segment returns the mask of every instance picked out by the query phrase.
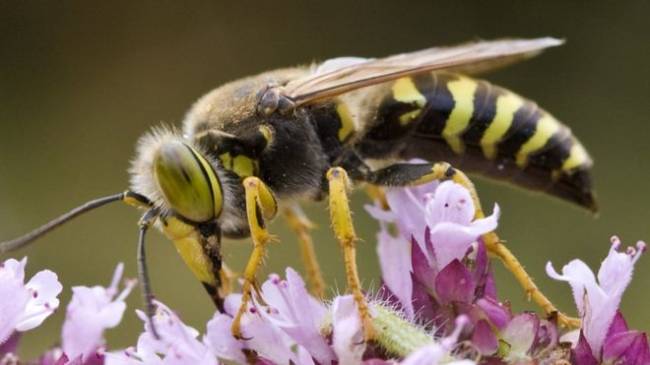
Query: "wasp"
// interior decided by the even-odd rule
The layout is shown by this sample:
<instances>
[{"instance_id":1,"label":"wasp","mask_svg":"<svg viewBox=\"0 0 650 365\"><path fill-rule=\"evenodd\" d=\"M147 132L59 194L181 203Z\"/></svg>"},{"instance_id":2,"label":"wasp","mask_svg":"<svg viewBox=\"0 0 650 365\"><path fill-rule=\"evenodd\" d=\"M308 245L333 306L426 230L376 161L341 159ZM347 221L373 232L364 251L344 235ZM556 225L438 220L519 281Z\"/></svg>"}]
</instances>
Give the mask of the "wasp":
<instances>
[{"instance_id":1,"label":"wasp","mask_svg":"<svg viewBox=\"0 0 650 365\"><path fill-rule=\"evenodd\" d=\"M336 58L314 65L275 70L225 84L200 98L187 113L181 130L157 127L140 138L130 172L130 188L125 192L90 201L22 237L0 244L0 253L22 247L78 215L117 200L146 210L139 223L138 269L148 316L154 311L145 258L145 233L154 224L175 244L178 252L219 308L223 310L224 284L228 279L221 257L221 238L252 238L253 250L243 274L242 303L231 330L235 336L241 336L240 318L258 291L256 275L272 237L265 225L279 213L287 217L300 239L312 289L321 295L323 286L309 234L310 223L296 204L305 200L328 200L333 230L343 252L347 284L356 301L367 340L374 335L367 303L361 289L355 260L355 233L348 204L348 186L390 187L416 185L439 179L452 179L466 186L472 193L479 217L483 214L473 186L463 171L503 180L528 189L537 190L594 211L596 207L591 178L592 159L570 129L534 103L508 90L470 76L530 58L547 48L560 45L562 41L551 38L481 41L449 47L439 47L377 59L349 57ZM489 251L501 258L535 301L548 313L558 313L493 232L483 238ZM561 322L572 324L572 319L560 314ZM427 161L410 164L412 158Z\"/></svg>"}]
</instances>

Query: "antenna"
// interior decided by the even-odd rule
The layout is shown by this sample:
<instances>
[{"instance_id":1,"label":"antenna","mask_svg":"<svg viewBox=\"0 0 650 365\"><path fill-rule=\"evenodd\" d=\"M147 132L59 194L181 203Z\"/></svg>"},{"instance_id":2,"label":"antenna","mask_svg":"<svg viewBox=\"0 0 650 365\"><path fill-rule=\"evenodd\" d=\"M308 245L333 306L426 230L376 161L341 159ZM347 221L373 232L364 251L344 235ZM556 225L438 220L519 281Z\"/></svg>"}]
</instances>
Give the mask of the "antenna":
<instances>
[{"instance_id":1,"label":"antenna","mask_svg":"<svg viewBox=\"0 0 650 365\"><path fill-rule=\"evenodd\" d=\"M71 220L85 213L113 202L118 201L122 201L130 197L129 192L123 192L121 193L99 198L89 201L80 206L79 206L22 236L12 240L0 242L0 255L26 246L36 240L58 227Z\"/></svg>"},{"instance_id":2,"label":"antenna","mask_svg":"<svg viewBox=\"0 0 650 365\"><path fill-rule=\"evenodd\" d=\"M160 340L153 318L155 314L156 307L153 302L154 296L151 287L146 260L145 241L145 236L148 229L158 216L158 212L156 208L151 208L141 217L139 224L139 233L137 249L138 276L141 284L141 291L142 297L145 307L146 315L153 335L155 339Z\"/></svg>"}]
</instances>

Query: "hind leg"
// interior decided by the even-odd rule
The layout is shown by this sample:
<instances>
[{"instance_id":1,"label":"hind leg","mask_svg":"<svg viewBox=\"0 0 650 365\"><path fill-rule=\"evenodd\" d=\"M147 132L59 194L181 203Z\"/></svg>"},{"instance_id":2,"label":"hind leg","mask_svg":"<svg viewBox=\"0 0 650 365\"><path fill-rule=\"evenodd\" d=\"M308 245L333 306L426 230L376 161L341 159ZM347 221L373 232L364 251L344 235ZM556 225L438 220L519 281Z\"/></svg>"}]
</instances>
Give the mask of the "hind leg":
<instances>
[{"instance_id":1,"label":"hind leg","mask_svg":"<svg viewBox=\"0 0 650 365\"><path fill-rule=\"evenodd\" d=\"M297 236L303 262L306 272L308 281L312 294L319 298L323 298L325 290L325 283L323 279L321 270L316 255L310 231L315 226L304 213L299 205L295 204L288 207L283 210L283 214L289 226Z\"/></svg>"},{"instance_id":2,"label":"hind leg","mask_svg":"<svg viewBox=\"0 0 650 365\"><path fill-rule=\"evenodd\" d=\"M464 173L445 162L437 163L407 164L395 164L379 170L366 173L364 180L375 185L388 186L410 186L423 184L436 180L451 180L465 187L471 195L475 208L475 219L483 218L485 215L481 207L480 201L472 182ZM508 269L523 288L526 293L528 300L532 300L540 306L548 316L556 316L560 325L573 328L580 326L580 320L566 315L558 310L555 306L539 289L531 277L525 270L523 266L514 255L503 243L495 232L490 232L482 236L486 248L490 254L499 258L504 265Z\"/></svg>"}]
</instances>

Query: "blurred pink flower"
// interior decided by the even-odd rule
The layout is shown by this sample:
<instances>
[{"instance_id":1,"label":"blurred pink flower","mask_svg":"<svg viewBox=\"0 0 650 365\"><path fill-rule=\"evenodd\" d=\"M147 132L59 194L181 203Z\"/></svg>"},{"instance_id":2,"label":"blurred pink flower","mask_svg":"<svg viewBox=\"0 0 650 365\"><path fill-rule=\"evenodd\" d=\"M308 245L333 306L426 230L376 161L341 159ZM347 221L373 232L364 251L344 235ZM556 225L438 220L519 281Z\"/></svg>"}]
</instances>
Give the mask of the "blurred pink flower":
<instances>
[{"instance_id":1,"label":"blurred pink flower","mask_svg":"<svg viewBox=\"0 0 650 365\"><path fill-rule=\"evenodd\" d=\"M23 332L37 327L58 308L59 304L57 297L62 291L62 286L58 279L56 274L48 270L40 271L25 284L25 268L28 258L24 258L20 261L9 259L0 265L0 345L8 340L14 331Z\"/></svg>"},{"instance_id":2,"label":"blurred pink flower","mask_svg":"<svg viewBox=\"0 0 650 365\"><path fill-rule=\"evenodd\" d=\"M455 321L455 328L449 336L442 338L430 345L421 348L411 354L401 362L398 364L403 365L436 365L440 364L455 365L472 365L476 362L469 360L454 360L451 354L451 352L457 344L460 335L464 328L468 323L467 317L460 315Z\"/></svg>"},{"instance_id":3,"label":"blurred pink flower","mask_svg":"<svg viewBox=\"0 0 650 365\"><path fill-rule=\"evenodd\" d=\"M318 301L309 294L300 275L291 268L286 268L286 280L282 280L277 274L270 275L268 280L262 286L262 291L267 307L260 310L261 314L276 326L280 328L298 344L304 347L320 364L329 364L335 359L335 355L321 334L320 329L327 314L327 308L323 303Z\"/></svg>"},{"instance_id":4,"label":"blurred pink flower","mask_svg":"<svg viewBox=\"0 0 650 365\"><path fill-rule=\"evenodd\" d=\"M608 255L601 264L597 277L583 261L576 259L570 262L562 268L562 274L557 273L551 263L547 263L546 271L549 276L554 279L568 282L571 286L574 299L583 322L579 340L574 351L580 364L589 364L602 359L603 353L608 353L607 345L612 343L610 328L614 325L621 299L624 291L631 281L634 266L645 249L645 243L639 241L635 248L630 247L624 252L618 252L621 242L617 237L612 237L612 245Z\"/></svg>"},{"instance_id":5,"label":"blurred pink flower","mask_svg":"<svg viewBox=\"0 0 650 365\"><path fill-rule=\"evenodd\" d=\"M78 286L72 288L73 296L67 307L66 317L62 330L62 349L67 357L73 359L81 357L83 363L88 363L101 356L97 352L104 344L103 332L107 329L117 326L121 320L127 305L124 301L136 283L132 280L127 282L123 290L118 293L118 285L122 277L124 266L121 262L116 268L111 282L108 288L98 286L90 287Z\"/></svg>"},{"instance_id":6,"label":"blurred pink flower","mask_svg":"<svg viewBox=\"0 0 650 365\"><path fill-rule=\"evenodd\" d=\"M323 364L330 364L336 357L326 341L320 334L320 326L323 322L327 313L325 305L314 298L307 292L304 281L292 268L286 268L286 280L281 280L278 275L273 274L261 285L261 293L266 305L255 303L251 304L248 311L244 315L241 322L244 348L255 351L261 360L277 364L289 363L310 365L314 363L313 357ZM226 313L234 317L241 301L241 295L235 294L226 298L225 309Z\"/></svg>"},{"instance_id":7,"label":"blurred pink flower","mask_svg":"<svg viewBox=\"0 0 650 365\"><path fill-rule=\"evenodd\" d=\"M295 364L314 364L310 356L304 356L308 354L305 349L301 346L279 327L259 311L274 310L257 304L251 304L241 320L242 339L243 348L255 351L262 362L263 360L273 364L288 364L292 362ZM228 296L225 302L225 309L227 313L234 317L241 303L241 294L233 294Z\"/></svg>"},{"instance_id":8,"label":"blurred pink flower","mask_svg":"<svg viewBox=\"0 0 650 365\"><path fill-rule=\"evenodd\" d=\"M153 319L159 338L155 337L144 312L138 310L137 314L145 324L145 332L139 336L137 346L120 351L105 353L105 365L126 365L149 364L172 365L194 364L201 365L214 365L218 364L216 357L208 346L203 342L197 339L198 331L185 325L172 310L160 302L156 301L157 309Z\"/></svg>"},{"instance_id":9,"label":"blurred pink flower","mask_svg":"<svg viewBox=\"0 0 650 365\"><path fill-rule=\"evenodd\" d=\"M558 336L557 327L548 321L540 319L536 314L528 312L524 312L513 317L504 329L500 332L500 343L508 346L502 349L504 360L509 363L519 363L526 364L534 361L535 358L553 348L558 344Z\"/></svg>"},{"instance_id":10,"label":"blurred pink flower","mask_svg":"<svg viewBox=\"0 0 650 365\"><path fill-rule=\"evenodd\" d=\"M332 336L333 346L340 364L360 364L364 353L366 349L366 344L363 338L362 324L359 316L356 304L351 294L344 296L339 296L334 299L331 309L333 332Z\"/></svg>"}]
</instances>

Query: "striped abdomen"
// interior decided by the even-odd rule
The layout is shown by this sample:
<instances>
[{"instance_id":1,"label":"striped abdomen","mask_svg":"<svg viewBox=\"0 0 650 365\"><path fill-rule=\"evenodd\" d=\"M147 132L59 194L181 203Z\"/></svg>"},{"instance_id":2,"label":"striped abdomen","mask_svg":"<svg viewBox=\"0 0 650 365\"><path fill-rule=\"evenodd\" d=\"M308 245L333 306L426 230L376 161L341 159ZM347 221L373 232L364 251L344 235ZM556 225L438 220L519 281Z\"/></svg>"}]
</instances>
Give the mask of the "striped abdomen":
<instances>
[{"instance_id":1,"label":"striped abdomen","mask_svg":"<svg viewBox=\"0 0 650 365\"><path fill-rule=\"evenodd\" d=\"M361 153L370 158L398 157L403 159L420 158L432 161L447 161L466 171L510 181L520 186L545 192L576 203L589 209L596 210L591 184L591 159L582 145L572 134L568 128L534 103L500 87L462 76L443 73L434 73L402 78L393 83L390 90L380 104L372 127L364 137L359 146Z\"/></svg>"}]
</instances>

